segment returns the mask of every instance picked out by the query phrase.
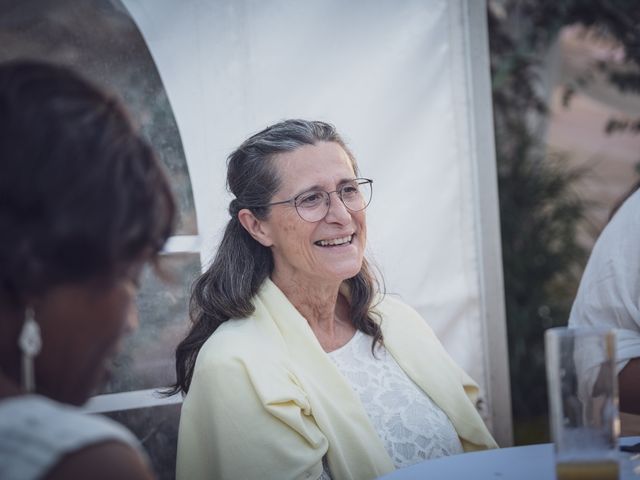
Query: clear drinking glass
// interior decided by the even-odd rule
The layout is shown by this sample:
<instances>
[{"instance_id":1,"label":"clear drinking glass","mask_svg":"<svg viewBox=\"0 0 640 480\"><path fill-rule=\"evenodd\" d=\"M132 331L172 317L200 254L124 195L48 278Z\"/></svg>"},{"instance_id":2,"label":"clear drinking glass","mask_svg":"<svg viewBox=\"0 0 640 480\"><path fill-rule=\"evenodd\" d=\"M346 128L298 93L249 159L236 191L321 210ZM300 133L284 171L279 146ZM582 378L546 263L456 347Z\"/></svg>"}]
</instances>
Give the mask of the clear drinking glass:
<instances>
[{"instance_id":1,"label":"clear drinking glass","mask_svg":"<svg viewBox=\"0 0 640 480\"><path fill-rule=\"evenodd\" d=\"M582 479L615 480L619 479L618 442L619 428L617 379L615 369L615 333L609 329L565 328L551 328L545 332L546 368L547 374L551 429L555 448L556 472L558 480Z\"/></svg>"}]
</instances>

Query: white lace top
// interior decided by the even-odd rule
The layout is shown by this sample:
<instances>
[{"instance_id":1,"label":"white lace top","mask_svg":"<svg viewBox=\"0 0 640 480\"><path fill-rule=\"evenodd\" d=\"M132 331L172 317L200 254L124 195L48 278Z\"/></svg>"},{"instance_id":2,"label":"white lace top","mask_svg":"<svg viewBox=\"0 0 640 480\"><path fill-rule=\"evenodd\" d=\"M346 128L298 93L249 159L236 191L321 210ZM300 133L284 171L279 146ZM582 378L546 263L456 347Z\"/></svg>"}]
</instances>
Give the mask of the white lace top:
<instances>
[{"instance_id":1,"label":"white lace top","mask_svg":"<svg viewBox=\"0 0 640 480\"><path fill-rule=\"evenodd\" d=\"M344 346L328 354L359 397L374 427L384 444L389 455L397 468L408 466L427 459L462 453L463 449L456 431L446 414L410 379L384 347L376 347L376 357L372 356L371 348L372 338L358 330L352 339ZM325 462L325 472L321 478L330 478Z\"/></svg>"}]
</instances>

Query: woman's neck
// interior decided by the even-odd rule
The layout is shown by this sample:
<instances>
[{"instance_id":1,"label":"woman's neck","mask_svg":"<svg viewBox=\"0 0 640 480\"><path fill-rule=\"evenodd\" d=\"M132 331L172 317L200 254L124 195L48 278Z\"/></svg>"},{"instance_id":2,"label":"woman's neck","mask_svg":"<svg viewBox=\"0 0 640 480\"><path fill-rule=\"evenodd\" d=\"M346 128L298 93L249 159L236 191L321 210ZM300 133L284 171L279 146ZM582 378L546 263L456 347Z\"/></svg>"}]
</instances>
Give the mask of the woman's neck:
<instances>
[{"instance_id":1,"label":"woman's neck","mask_svg":"<svg viewBox=\"0 0 640 480\"><path fill-rule=\"evenodd\" d=\"M340 284L321 284L290 279L286 280L273 274L272 280L285 295L301 315L305 318L324 350L328 352L339 348L345 344L353 337L355 330L349 314L349 305L347 301L339 292Z\"/></svg>"},{"instance_id":2,"label":"woman's neck","mask_svg":"<svg viewBox=\"0 0 640 480\"><path fill-rule=\"evenodd\" d=\"M24 391L9 377L0 369L0 400L9 397L16 396L24 394Z\"/></svg>"}]
</instances>

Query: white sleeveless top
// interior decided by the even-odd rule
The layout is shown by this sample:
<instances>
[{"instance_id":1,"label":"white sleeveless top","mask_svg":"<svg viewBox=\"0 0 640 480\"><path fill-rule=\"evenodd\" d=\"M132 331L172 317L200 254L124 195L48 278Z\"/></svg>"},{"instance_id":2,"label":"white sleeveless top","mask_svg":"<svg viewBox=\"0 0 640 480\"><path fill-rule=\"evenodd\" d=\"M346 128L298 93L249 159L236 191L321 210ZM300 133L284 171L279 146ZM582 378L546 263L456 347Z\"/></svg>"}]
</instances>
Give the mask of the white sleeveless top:
<instances>
[{"instance_id":1,"label":"white sleeveless top","mask_svg":"<svg viewBox=\"0 0 640 480\"><path fill-rule=\"evenodd\" d=\"M141 451L139 442L133 434L119 424L104 417L84 413L76 407L61 404L39 395L27 395L8 398L0 401L0 479L23 480L34 480L42 477L66 455L93 444L108 441L117 441L125 443Z\"/></svg>"},{"instance_id":2,"label":"white sleeveless top","mask_svg":"<svg viewBox=\"0 0 640 480\"><path fill-rule=\"evenodd\" d=\"M372 338L358 330L354 336L346 345L328 354L331 359L358 395L376 431L383 442L390 457L397 468L408 466L424 460L461 453L463 449L459 438L451 422L445 413L410 379L384 347L376 346L375 357L371 353ZM322 478L328 478L327 464Z\"/></svg>"}]
</instances>

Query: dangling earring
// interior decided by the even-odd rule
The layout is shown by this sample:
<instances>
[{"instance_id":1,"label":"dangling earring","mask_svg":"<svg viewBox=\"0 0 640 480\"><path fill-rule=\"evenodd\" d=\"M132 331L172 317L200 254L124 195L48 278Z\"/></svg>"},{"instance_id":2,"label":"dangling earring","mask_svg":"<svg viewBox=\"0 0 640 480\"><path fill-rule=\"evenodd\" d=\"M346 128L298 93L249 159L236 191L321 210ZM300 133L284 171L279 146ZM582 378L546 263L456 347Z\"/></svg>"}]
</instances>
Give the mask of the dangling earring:
<instances>
[{"instance_id":1,"label":"dangling earring","mask_svg":"<svg viewBox=\"0 0 640 480\"><path fill-rule=\"evenodd\" d=\"M42 344L40 328L34 317L34 313L32 307L27 307L23 327L19 336L18 343L20 349L22 353L22 369L21 373L22 386L26 392L35 392L34 359L40 352Z\"/></svg>"}]
</instances>

